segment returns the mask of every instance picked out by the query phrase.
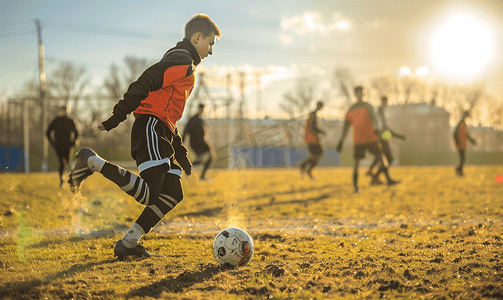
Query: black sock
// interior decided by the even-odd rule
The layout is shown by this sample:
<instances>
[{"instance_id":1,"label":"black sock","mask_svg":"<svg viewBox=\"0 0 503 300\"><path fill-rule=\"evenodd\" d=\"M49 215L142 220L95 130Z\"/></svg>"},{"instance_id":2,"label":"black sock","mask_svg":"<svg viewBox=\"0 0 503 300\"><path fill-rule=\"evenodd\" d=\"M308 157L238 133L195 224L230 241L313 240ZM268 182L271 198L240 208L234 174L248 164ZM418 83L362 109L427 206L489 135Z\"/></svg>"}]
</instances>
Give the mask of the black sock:
<instances>
[{"instance_id":1,"label":"black sock","mask_svg":"<svg viewBox=\"0 0 503 300\"><path fill-rule=\"evenodd\" d=\"M391 179L389 175L388 168L387 168L383 166L380 168L380 172L379 173L381 173L381 172L384 173L388 182L392 180Z\"/></svg>"},{"instance_id":2,"label":"black sock","mask_svg":"<svg viewBox=\"0 0 503 300\"><path fill-rule=\"evenodd\" d=\"M353 175L353 184L356 191L358 188L358 172L354 172Z\"/></svg>"}]
</instances>

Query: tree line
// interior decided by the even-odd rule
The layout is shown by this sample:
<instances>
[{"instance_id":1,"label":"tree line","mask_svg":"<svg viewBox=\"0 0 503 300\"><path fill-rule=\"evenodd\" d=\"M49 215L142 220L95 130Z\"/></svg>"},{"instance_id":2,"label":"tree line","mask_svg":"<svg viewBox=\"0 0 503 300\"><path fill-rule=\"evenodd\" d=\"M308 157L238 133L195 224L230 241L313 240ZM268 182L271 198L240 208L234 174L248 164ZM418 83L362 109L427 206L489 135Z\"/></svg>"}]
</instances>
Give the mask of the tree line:
<instances>
[{"instance_id":1,"label":"tree line","mask_svg":"<svg viewBox=\"0 0 503 300\"><path fill-rule=\"evenodd\" d=\"M107 118L115 105L122 97L130 83L136 80L140 75L153 61L143 58L128 56L123 59L123 65L111 64L107 75L100 86L92 86L86 68L67 61L60 62L58 66L47 78L47 90L44 98L49 122L55 116L58 108L63 105L69 106L79 125L83 138L96 139L98 133L95 129L99 122ZM365 86L366 100L376 107L380 104L380 96L387 96L389 105L424 102L444 108L450 115L451 124L456 124L464 110L471 110L470 126L480 125L503 130L503 102L495 97L486 93L483 83L467 87L450 85L439 82L428 84L419 77L408 76L402 77L387 75L373 77ZM23 131L21 102L30 101L30 134L35 144L41 137L40 131L41 121L39 80L30 80L9 99L9 105L0 106L0 130L5 133L0 140L0 144L21 144ZM294 88L284 93L279 107L292 118L306 113L314 107L316 91L322 89L313 77L297 77ZM342 118L349 107L354 102L353 89L356 81L351 71L346 68L337 68L333 71L330 89L324 91L324 99L337 117ZM128 120L125 126L121 126L111 135L107 135L107 143L114 143L114 139L119 143L129 140L128 132L132 120Z\"/></svg>"},{"instance_id":2,"label":"tree line","mask_svg":"<svg viewBox=\"0 0 503 300\"><path fill-rule=\"evenodd\" d=\"M503 130L503 100L486 93L484 83L467 86L456 86L441 82L427 83L419 77L408 76L402 77L390 75L381 75L371 79L368 86L364 86L366 94L365 100L375 107L379 106L381 97L386 95L389 105L397 105L411 103L426 103L443 108L450 114L450 125L456 124L460 119L463 112L467 110L471 112L471 117L468 121L469 125L491 127L499 130ZM305 76L297 79L296 87L284 94L280 106L283 111L293 118L298 115L304 114L313 109L315 100L315 93L318 88L316 80L310 77ZM333 71L331 92L325 94L324 100L330 102L331 108L336 111L335 115L340 118L344 118L344 114L354 102L353 88L356 81L350 70L346 68L337 68Z\"/></svg>"}]
</instances>

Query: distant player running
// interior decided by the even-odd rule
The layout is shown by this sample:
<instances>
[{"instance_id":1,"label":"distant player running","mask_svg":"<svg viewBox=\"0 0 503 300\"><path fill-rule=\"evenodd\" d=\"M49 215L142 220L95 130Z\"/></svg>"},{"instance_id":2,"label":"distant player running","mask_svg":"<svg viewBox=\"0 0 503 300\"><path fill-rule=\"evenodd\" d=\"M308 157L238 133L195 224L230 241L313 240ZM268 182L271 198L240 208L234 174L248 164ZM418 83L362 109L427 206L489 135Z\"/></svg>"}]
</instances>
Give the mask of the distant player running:
<instances>
[{"instance_id":1,"label":"distant player running","mask_svg":"<svg viewBox=\"0 0 503 300\"><path fill-rule=\"evenodd\" d=\"M136 162L140 176L111 163L100 157L92 149L82 148L77 155L77 161L70 174L69 182L72 190L78 190L84 180L94 172L98 172L113 182L139 203L146 207L122 239L118 240L114 248L114 255L122 260L127 256L157 256L147 252L143 246L139 245L139 240L160 222L184 197L180 177L182 168L187 175L191 174L192 166L175 124L182 116L187 99L193 89L195 80L195 68L206 56L211 55L216 38L220 36L220 31L210 18L202 13L193 17L186 23L184 39L165 53L162 59L145 70L138 80L132 83L124 96L113 108L113 115L107 120L98 125L98 129L109 131L113 129L126 119L128 114L134 112L135 119L131 132L131 156Z\"/></svg>"},{"instance_id":2,"label":"distant player running","mask_svg":"<svg viewBox=\"0 0 503 300\"><path fill-rule=\"evenodd\" d=\"M189 119L184 129L182 136L182 140L186 141L185 140L186 135L188 134L190 138L189 140L189 144L196 154L196 159L192 162L193 166L201 164L203 168L201 172L200 179L204 181L207 180L205 175L213 159L214 155L209 143L208 138L208 130L207 125L203 118L204 104L199 104L197 113Z\"/></svg>"},{"instance_id":3,"label":"distant player running","mask_svg":"<svg viewBox=\"0 0 503 300\"><path fill-rule=\"evenodd\" d=\"M388 168L394 160L391 151L389 144L389 140L392 138L397 138L405 140L405 136L404 136L393 131L389 128L386 121L385 112L387 106L388 100L386 96L382 96L381 99L381 105L378 109L378 115L380 123L380 128L378 136L384 153L388 163ZM370 167L366 175L373 176L372 171L379 161L377 157L376 157ZM370 184L383 184L376 176Z\"/></svg>"},{"instance_id":4,"label":"distant player running","mask_svg":"<svg viewBox=\"0 0 503 300\"><path fill-rule=\"evenodd\" d=\"M306 122L305 131L305 141L307 145L308 149L308 155L307 159L302 162L300 166L301 176L307 173L310 179L314 179L312 172L313 168L318 164L321 157L323 153L322 147L320 143L319 134L325 135L325 131L319 128L317 116L317 112L323 108L324 104L322 101L319 101L315 110L311 112Z\"/></svg>"},{"instance_id":5,"label":"distant player running","mask_svg":"<svg viewBox=\"0 0 503 300\"><path fill-rule=\"evenodd\" d=\"M337 152L341 152L344 140L346 136L350 126L353 126L354 132L353 138L354 142L354 155L353 184L355 193L359 193L358 178L358 169L360 160L364 158L367 150L373 154L378 160L380 168L373 178L377 178L382 171L386 176L388 185L393 185L400 182L391 179L388 172L388 168L384 164L377 134L377 122L375 116L373 107L369 104L363 101L363 89L360 85L353 89L357 98L357 103L351 106L346 115L341 137L337 147Z\"/></svg>"},{"instance_id":6,"label":"distant player running","mask_svg":"<svg viewBox=\"0 0 503 300\"><path fill-rule=\"evenodd\" d=\"M467 146L467 139L474 145L476 145L476 140L471 137L468 133L466 124L465 119L469 117L469 112L465 111L462 116L462 118L457 125L454 132L453 137L454 138L456 147L458 151L460 161L459 162L459 166L455 169L458 176L464 176L463 170L463 166L465 161L465 154Z\"/></svg>"},{"instance_id":7,"label":"distant player running","mask_svg":"<svg viewBox=\"0 0 503 300\"><path fill-rule=\"evenodd\" d=\"M46 135L50 143L55 150L58 161L58 171L60 182L60 188L63 184L63 174L65 167L69 162L69 154L72 148L75 146L79 133L73 119L69 115L70 109L66 106L62 106L59 111L59 115L52 120L46 131Z\"/></svg>"}]
</instances>

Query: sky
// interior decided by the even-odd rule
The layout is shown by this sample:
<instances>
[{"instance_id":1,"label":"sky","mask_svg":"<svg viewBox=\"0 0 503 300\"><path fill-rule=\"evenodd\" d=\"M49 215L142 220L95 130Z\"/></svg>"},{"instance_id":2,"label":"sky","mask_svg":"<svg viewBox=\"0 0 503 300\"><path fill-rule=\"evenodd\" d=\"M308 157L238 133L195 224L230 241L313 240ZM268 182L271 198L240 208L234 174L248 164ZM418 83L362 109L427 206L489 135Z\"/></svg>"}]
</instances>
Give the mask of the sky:
<instances>
[{"instance_id":1,"label":"sky","mask_svg":"<svg viewBox=\"0 0 503 300\"><path fill-rule=\"evenodd\" d=\"M218 96L225 84L225 73L247 72L246 112L251 118L257 113L274 115L283 94L294 89L298 78L309 78L317 83L316 97L323 98L333 88L333 73L336 68L348 68L358 84L367 85L370 78L388 74L407 74L464 86L485 81L487 92L503 100L503 5L501 0L456 1L426 0L321 1L317 0L282 1L125 1L0 0L0 102L21 89L28 80L38 78L38 52L35 19L40 19L46 58L46 72L48 76L63 60L87 67L87 75L94 86L102 85L112 63L121 66L126 55L158 61L166 51L182 39L185 24L195 13L205 13L219 26L221 37L214 46L213 54L203 60L197 70L208 72L207 81ZM233 92L235 96L239 94L239 83L234 79ZM260 99L255 92L260 75Z\"/></svg>"}]
</instances>

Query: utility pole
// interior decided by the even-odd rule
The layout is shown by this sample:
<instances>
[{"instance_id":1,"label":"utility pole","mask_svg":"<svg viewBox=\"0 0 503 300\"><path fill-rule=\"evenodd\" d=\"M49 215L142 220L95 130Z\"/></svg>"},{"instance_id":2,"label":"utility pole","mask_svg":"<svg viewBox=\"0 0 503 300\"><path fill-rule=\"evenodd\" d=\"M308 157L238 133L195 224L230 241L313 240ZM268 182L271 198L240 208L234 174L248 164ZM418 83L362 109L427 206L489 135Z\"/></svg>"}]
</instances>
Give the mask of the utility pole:
<instances>
[{"instance_id":1,"label":"utility pole","mask_svg":"<svg viewBox=\"0 0 503 300\"><path fill-rule=\"evenodd\" d=\"M44 68L45 64L45 57L44 48L41 35L41 27L40 22L37 18L35 21L37 29L38 39L39 68L40 90L40 100L41 114L41 118L42 126L41 124L42 134L42 139L43 143L42 145L43 155L41 165L41 171L45 173L48 169L48 141L45 132L47 126L46 115L45 95L46 91L46 77Z\"/></svg>"},{"instance_id":2,"label":"utility pole","mask_svg":"<svg viewBox=\"0 0 503 300\"><path fill-rule=\"evenodd\" d=\"M245 95L245 91L246 85L245 81L246 77L246 73L244 71L239 73L240 79L240 89L241 99L239 103L238 112L238 118L240 119L244 119L244 113Z\"/></svg>"},{"instance_id":3,"label":"utility pole","mask_svg":"<svg viewBox=\"0 0 503 300\"><path fill-rule=\"evenodd\" d=\"M24 156L24 161L25 173L29 173L30 171L30 161L29 156L30 158L29 143L29 108L30 104L28 103L29 99L24 99L23 104L22 102L23 118L23 134Z\"/></svg>"},{"instance_id":4,"label":"utility pole","mask_svg":"<svg viewBox=\"0 0 503 300\"><path fill-rule=\"evenodd\" d=\"M245 94L246 84L245 79L246 81L246 73L243 71L239 73L240 79L240 88L241 100L240 98L238 109L239 135L240 136L244 138L245 134L244 115Z\"/></svg>"},{"instance_id":5,"label":"utility pole","mask_svg":"<svg viewBox=\"0 0 503 300\"><path fill-rule=\"evenodd\" d=\"M231 75L229 72L226 76L227 95L227 98L225 99L226 113L226 118L229 119L230 119L231 115L230 107L233 101L232 97L231 88L231 83L232 85L231 79Z\"/></svg>"},{"instance_id":6,"label":"utility pole","mask_svg":"<svg viewBox=\"0 0 503 300\"><path fill-rule=\"evenodd\" d=\"M256 93L257 101L256 106L257 104L256 111L256 115L257 119L261 119L262 117L262 108L261 89L261 75L262 74L258 73L256 75Z\"/></svg>"}]
</instances>

